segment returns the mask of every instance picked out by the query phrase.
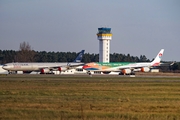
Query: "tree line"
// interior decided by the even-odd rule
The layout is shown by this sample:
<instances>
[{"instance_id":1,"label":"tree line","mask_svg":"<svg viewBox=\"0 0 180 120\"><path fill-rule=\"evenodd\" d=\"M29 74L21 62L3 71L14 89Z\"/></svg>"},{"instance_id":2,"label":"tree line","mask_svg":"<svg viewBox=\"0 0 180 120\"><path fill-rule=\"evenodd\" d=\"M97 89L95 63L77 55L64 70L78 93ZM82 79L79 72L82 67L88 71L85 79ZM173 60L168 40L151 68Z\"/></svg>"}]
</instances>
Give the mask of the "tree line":
<instances>
[{"instance_id":1,"label":"tree line","mask_svg":"<svg viewBox=\"0 0 180 120\"><path fill-rule=\"evenodd\" d=\"M0 50L0 64L3 64L11 62L71 62L76 58L79 53L73 52L57 52L35 51L34 50L30 51L24 51L6 50ZM110 54L110 61L113 62L149 62L150 60L145 57L147 56L143 55L142 55L139 57L130 56L130 54L124 55L126 54L112 53L114 54ZM82 62L88 63L89 62L98 62L99 60L99 54L94 54L86 53L83 55Z\"/></svg>"},{"instance_id":2,"label":"tree line","mask_svg":"<svg viewBox=\"0 0 180 120\"><path fill-rule=\"evenodd\" d=\"M72 62L76 57L79 53L73 52L54 52L40 51L36 51L32 50L30 45L29 44L29 43L24 42L20 44L20 48L18 51L12 50L0 50L0 64L3 64L13 62ZM134 56L129 55L131 54L126 54L128 55L117 53L112 53L114 54L110 54L110 62L150 62L150 60L145 57L147 56L143 55L140 55L140 57ZM98 62L99 60L99 54L94 54L86 53L83 55L82 62L86 63L91 62ZM161 69L163 69L166 71L176 71L180 70L180 62L176 62L174 65L166 67L162 67Z\"/></svg>"}]
</instances>

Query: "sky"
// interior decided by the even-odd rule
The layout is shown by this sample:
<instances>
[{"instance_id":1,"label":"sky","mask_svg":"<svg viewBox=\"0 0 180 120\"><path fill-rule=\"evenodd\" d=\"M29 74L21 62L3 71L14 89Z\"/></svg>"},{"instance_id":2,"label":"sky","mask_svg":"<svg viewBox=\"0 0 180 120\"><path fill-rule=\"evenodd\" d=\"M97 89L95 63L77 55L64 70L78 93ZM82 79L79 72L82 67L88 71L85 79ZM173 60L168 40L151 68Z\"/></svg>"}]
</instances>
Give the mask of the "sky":
<instances>
[{"instance_id":1,"label":"sky","mask_svg":"<svg viewBox=\"0 0 180 120\"><path fill-rule=\"evenodd\" d=\"M136 56L145 55L148 59L152 60L162 48L165 49L163 57L163 61L180 61L180 0L0 0L0 50L19 50L20 43L27 41L34 51L61 52L78 52L85 48L85 53L91 53L99 54L99 42L96 35L99 27L110 27L113 35L112 39L110 42L110 53L130 54L132 56Z\"/></svg>"}]
</instances>

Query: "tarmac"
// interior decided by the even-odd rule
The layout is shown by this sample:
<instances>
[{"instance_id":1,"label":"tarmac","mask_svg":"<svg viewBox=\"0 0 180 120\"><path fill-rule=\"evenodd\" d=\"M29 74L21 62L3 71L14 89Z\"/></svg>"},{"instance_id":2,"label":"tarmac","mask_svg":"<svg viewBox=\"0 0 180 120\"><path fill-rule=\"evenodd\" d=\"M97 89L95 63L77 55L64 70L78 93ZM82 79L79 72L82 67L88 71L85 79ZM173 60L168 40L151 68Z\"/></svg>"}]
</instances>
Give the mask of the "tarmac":
<instances>
[{"instance_id":1,"label":"tarmac","mask_svg":"<svg viewBox=\"0 0 180 120\"><path fill-rule=\"evenodd\" d=\"M171 78L173 77L180 78L180 73L165 73L161 72L155 73L150 73L136 72L136 74L134 75L119 75L115 74L117 75L113 74L94 74L90 75L86 74L0 74L0 76L17 76L15 77L20 76L39 76L37 77L43 76L43 77L45 76L49 77L53 76L51 77L55 76L53 77L57 76L55 77L60 76L65 76L69 77L67 76L71 77L69 76L74 77L72 76L77 77L75 76L82 77L87 77L85 76L94 77L92 76L97 77L147 77L158 78L163 77L161 78L166 77L170 77L168 78L172 77Z\"/></svg>"}]
</instances>

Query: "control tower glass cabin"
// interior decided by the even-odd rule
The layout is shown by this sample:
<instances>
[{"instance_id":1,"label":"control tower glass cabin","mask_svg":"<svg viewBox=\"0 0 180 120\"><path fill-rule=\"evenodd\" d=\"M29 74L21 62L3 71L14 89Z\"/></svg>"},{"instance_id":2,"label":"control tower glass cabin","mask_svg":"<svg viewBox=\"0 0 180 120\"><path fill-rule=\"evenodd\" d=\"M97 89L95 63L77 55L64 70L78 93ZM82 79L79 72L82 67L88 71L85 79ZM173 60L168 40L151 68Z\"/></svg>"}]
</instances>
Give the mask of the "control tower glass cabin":
<instances>
[{"instance_id":1,"label":"control tower glass cabin","mask_svg":"<svg viewBox=\"0 0 180 120\"><path fill-rule=\"evenodd\" d=\"M111 28L107 28L101 27L103 28L98 28L97 38L99 41L99 62L109 62L110 58L109 59L110 54L109 56L110 50L110 41L112 38Z\"/></svg>"}]
</instances>

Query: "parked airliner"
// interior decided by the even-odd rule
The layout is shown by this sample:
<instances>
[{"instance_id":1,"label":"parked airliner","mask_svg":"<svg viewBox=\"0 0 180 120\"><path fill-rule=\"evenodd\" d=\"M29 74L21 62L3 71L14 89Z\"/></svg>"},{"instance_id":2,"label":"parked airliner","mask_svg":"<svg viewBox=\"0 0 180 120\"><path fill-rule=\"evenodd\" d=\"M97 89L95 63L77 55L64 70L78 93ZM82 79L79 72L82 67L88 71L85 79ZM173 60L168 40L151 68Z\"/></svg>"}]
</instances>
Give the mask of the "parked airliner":
<instances>
[{"instance_id":1,"label":"parked airliner","mask_svg":"<svg viewBox=\"0 0 180 120\"><path fill-rule=\"evenodd\" d=\"M134 71L136 71L149 72L151 67L159 66L161 64L160 62L163 55L164 49L161 49L159 53L157 55L155 59L151 62L138 62L140 63L132 62L109 62L111 63L96 62L88 63L83 66L83 69L87 70L87 72L90 76L92 71L97 71L106 73L115 72L119 72L119 75L133 74L131 75L135 74Z\"/></svg>"},{"instance_id":2,"label":"parked airliner","mask_svg":"<svg viewBox=\"0 0 180 120\"><path fill-rule=\"evenodd\" d=\"M42 74L53 73L53 71L65 71L74 67L80 66L85 64L83 63L81 63L82 57L84 53L85 50L82 50L73 62L56 62L58 63L54 62L55 63L44 62L40 63L42 62L33 63L29 62L20 62L12 63L8 63L4 65L3 66L2 68L6 70L8 70L9 74L10 74L15 71L23 71L23 73L31 73L32 71L36 72L40 72Z\"/></svg>"}]
</instances>

